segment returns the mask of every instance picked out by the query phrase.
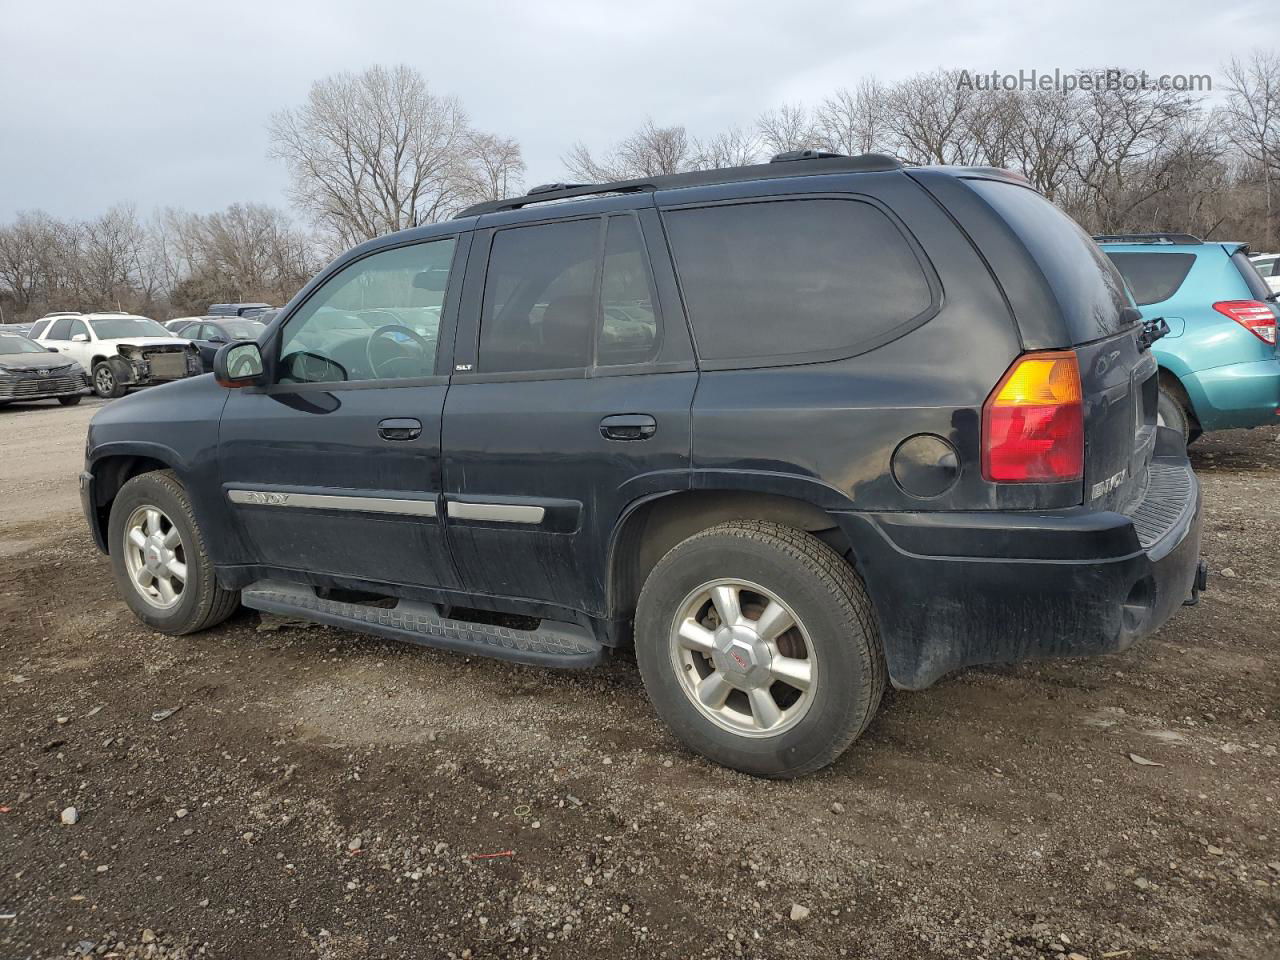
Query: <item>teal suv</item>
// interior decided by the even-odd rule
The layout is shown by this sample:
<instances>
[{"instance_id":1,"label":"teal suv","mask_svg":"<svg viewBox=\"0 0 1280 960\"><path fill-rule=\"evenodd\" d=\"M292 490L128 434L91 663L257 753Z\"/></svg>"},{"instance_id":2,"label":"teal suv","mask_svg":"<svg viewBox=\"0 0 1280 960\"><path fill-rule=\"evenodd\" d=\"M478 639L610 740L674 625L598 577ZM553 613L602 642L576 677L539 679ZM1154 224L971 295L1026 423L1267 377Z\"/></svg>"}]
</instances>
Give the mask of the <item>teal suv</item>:
<instances>
[{"instance_id":1,"label":"teal suv","mask_svg":"<svg viewBox=\"0 0 1280 960\"><path fill-rule=\"evenodd\" d=\"M1094 238L1125 279L1146 320L1163 317L1170 329L1151 349L1159 365L1159 416L1161 424L1180 429L1190 442L1206 431L1280 424L1280 360L1276 346L1277 297L1249 260L1245 243L1204 241L1186 234L1144 234Z\"/></svg>"}]
</instances>

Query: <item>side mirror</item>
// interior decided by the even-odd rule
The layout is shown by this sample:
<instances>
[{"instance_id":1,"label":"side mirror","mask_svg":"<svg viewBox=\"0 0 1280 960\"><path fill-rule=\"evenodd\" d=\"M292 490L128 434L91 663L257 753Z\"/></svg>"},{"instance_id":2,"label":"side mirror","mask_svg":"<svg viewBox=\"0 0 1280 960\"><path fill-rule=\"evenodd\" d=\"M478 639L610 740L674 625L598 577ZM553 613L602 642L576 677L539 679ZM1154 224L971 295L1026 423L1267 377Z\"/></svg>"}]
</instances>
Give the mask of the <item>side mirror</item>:
<instances>
[{"instance_id":1,"label":"side mirror","mask_svg":"<svg viewBox=\"0 0 1280 960\"><path fill-rule=\"evenodd\" d=\"M71 337L71 341L77 343L85 343L89 342L89 335L82 333L77 333Z\"/></svg>"},{"instance_id":2,"label":"side mirror","mask_svg":"<svg viewBox=\"0 0 1280 960\"><path fill-rule=\"evenodd\" d=\"M59 352L58 348L54 347L47 347L47 352L53 353L57 353Z\"/></svg>"},{"instance_id":3,"label":"side mirror","mask_svg":"<svg viewBox=\"0 0 1280 960\"><path fill-rule=\"evenodd\" d=\"M209 343L225 343L229 342L227 338L220 334L215 334L209 338Z\"/></svg>"},{"instance_id":4,"label":"side mirror","mask_svg":"<svg viewBox=\"0 0 1280 960\"><path fill-rule=\"evenodd\" d=\"M261 352L256 342L240 342L233 344L227 344L219 348L214 358L214 373L216 381L224 387L233 388L257 385L262 382L265 368Z\"/></svg>"}]
</instances>

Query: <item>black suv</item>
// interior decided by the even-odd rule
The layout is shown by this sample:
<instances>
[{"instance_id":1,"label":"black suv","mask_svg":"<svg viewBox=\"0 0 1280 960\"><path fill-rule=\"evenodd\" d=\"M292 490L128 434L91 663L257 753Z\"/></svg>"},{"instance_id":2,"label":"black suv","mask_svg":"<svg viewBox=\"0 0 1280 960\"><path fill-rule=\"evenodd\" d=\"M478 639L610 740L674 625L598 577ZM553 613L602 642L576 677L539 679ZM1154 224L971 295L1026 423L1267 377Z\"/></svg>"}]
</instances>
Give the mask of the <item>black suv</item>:
<instances>
[{"instance_id":1,"label":"black suv","mask_svg":"<svg viewBox=\"0 0 1280 960\"><path fill-rule=\"evenodd\" d=\"M783 778L815 770L835 759L870 723L886 683L917 690L965 664L1116 652L1156 629L1201 587L1199 488L1177 434L1156 426L1157 382L1151 339L1113 266L1076 224L1013 174L987 168L903 168L889 157L780 156L772 164L600 185L553 185L466 210L455 220L369 241L339 258L296 295L258 340L222 347L212 375L166 385L106 406L91 423L82 491L86 516L131 609L153 628L175 635L208 628L244 605L428 645L553 667L590 666L615 647L633 644L654 708L691 749L746 772Z\"/></svg>"}]
</instances>

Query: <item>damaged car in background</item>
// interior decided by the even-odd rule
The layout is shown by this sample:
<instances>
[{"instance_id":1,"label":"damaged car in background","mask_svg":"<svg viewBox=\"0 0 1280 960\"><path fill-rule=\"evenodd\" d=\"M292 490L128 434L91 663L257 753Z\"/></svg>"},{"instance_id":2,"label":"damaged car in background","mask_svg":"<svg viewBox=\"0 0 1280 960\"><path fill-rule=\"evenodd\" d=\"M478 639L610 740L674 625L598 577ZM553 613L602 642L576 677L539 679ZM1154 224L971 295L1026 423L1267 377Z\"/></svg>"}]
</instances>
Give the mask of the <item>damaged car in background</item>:
<instances>
[{"instance_id":1,"label":"damaged car in background","mask_svg":"<svg viewBox=\"0 0 1280 960\"><path fill-rule=\"evenodd\" d=\"M92 389L102 398L119 398L131 387L181 379L202 373L202 368L197 348L188 340L176 337L153 319L121 313L92 313L79 316L62 316L47 326L37 340L42 346L53 348L75 360L89 372Z\"/></svg>"},{"instance_id":2,"label":"damaged car in background","mask_svg":"<svg viewBox=\"0 0 1280 960\"><path fill-rule=\"evenodd\" d=\"M21 335L0 332L0 406L13 401L57 399L64 407L77 404L88 387L88 380L82 367L75 361L59 355Z\"/></svg>"}]
</instances>

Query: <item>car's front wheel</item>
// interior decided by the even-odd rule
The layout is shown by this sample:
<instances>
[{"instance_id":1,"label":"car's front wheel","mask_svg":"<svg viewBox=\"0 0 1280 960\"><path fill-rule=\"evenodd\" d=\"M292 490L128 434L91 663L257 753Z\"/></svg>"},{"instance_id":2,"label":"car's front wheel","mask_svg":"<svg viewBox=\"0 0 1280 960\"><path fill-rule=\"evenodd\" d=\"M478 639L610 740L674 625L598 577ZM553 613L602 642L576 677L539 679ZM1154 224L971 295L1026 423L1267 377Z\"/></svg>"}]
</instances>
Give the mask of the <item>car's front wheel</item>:
<instances>
[{"instance_id":1,"label":"car's front wheel","mask_svg":"<svg viewBox=\"0 0 1280 960\"><path fill-rule=\"evenodd\" d=\"M122 598L138 618L160 632L176 636L212 627L229 617L238 606L239 593L220 588L184 487L170 471L156 471L134 477L122 487L111 507L108 532L112 571Z\"/></svg>"},{"instance_id":2,"label":"car's front wheel","mask_svg":"<svg viewBox=\"0 0 1280 960\"><path fill-rule=\"evenodd\" d=\"M126 389L119 381L109 364L105 361L99 361L92 370L93 389L98 396L105 399L111 399L123 396Z\"/></svg>"},{"instance_id":3,"label":"car's front wheel","mask_svg":"<svg viewBox=\"0 0 1280 960\"><path fill-rule=\"evenodd\" d=\"M879 704L886 680L885 660L870 603L862 583L848 563L829 546L808 533L774 523L743 521L723 524L694 535L669 551L649 574L636 607L636 651L644 683L657 712L689 748L715 761L757 776L784 778L808 774L832 762L864 731Z\"/></svg>"}]
</instances>

